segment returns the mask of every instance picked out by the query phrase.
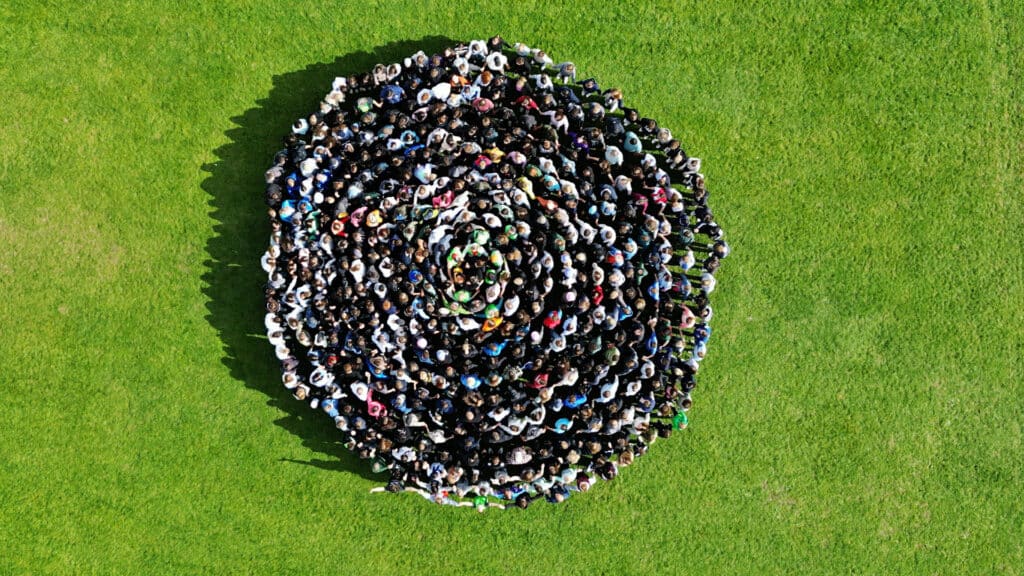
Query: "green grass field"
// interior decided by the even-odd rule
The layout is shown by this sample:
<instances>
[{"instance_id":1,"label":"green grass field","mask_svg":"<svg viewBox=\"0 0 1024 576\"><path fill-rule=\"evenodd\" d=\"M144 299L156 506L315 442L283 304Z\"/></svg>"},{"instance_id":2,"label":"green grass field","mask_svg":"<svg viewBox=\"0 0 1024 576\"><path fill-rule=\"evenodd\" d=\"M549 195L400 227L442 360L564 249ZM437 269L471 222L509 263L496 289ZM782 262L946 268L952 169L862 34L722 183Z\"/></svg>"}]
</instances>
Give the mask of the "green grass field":
<instances>
[{"instance_id":1,"label":"green grass field","mask_svg":"<svg viewBox=\"0 0 1024 576\"><path fill-rule=\"evenodd\" d=\"M0 446L0 573L523 574L1024 574L1024 328L1024 119L1024 5L1019 2L837 3L777 2L751 9L744 3L421 2L33 2L0 2ZM430 505L419 497L369 494L381 479L343 450L330 422L285 394L271 349L262 337L260 256L269 233L262 197L262 175L292 119L311 110L335 77L451 42L496 34L537 46L624 91L627 103L669 126L704 163L713 206L733 248L714 296L714 334L687 432L661 442L617 479L563 505L484 514Z\"/></svg>"}]
</instances>

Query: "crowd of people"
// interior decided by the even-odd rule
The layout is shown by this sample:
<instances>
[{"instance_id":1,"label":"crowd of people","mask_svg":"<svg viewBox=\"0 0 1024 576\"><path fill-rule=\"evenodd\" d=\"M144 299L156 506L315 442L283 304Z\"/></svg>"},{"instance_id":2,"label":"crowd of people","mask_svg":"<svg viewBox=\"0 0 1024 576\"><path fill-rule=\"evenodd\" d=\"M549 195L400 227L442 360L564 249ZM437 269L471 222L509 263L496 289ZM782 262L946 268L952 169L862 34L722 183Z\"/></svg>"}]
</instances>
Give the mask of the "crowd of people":
<instances>
[{"instance_id":1,"label":"crowd of people","mask_svg":"<svg viewBox=\"0 0 1024 576\"><path fill-rule=\"evenodd\" d=\"M602 90L595 79L578 80L572 62L556 63L542 51L496 38L461 44L434 55L421 53L363 74L337 78L315 112L295 122L265 179L273 235L262 263L266 273L266 331L281 363L285 388L333 420L348 447L390 478L382 491L414 491L435 502L478 507L527 506L536 499L560 502L599 479L612 479L658 439L686 426L696 374L709 342L715 272L730 250L710 210L699 158L690 157L668 129L624 105L620 89Z\"/></svg>"}]
</instances>

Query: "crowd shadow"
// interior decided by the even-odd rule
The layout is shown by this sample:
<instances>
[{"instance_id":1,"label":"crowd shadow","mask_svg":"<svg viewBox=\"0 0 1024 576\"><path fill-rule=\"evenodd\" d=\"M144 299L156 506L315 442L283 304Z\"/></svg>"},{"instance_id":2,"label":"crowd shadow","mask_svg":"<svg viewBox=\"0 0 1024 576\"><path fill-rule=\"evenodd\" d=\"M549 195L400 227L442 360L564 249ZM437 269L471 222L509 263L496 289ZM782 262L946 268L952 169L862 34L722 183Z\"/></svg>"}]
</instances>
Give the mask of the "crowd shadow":
<instances>
[{"instance_id":1,"label":"crowd shadow","mask_svg":"<svg viewBox=\"0 0 1024 576\"><path fill-rule=\"evenodd\" d=\"M375 64L399 61L419 50L431 55L456 42L443 36L430 36L416 40L400 41L339 57L332 62L311 64L302 70L275 75L270 93L241 115L230 119L236 126L226 131L229 142L215 150L216 161L202 167L208 174L201 187L210 195L214 232L207 244L203 292L208 298L208 321L218 331L224 350L223 362L230 370L231 376L268 397L267 403L287 414L273 423L300 438L304 446L328 458L306 461L282 457L278 461L304 464L324 469L346 471L379 481L380 475L371 474L369 463L360 460L342 445L341 436L327 417L293 398L281 384L279 363L265 337L263 287L267 279L258 260L267 247L270 230L266 207L263 200L264 172L272 163L274 154L282 147L281 140L295 119L309 114L330 88L333 77L369 71Z\"/></svg>"}]
</instances>

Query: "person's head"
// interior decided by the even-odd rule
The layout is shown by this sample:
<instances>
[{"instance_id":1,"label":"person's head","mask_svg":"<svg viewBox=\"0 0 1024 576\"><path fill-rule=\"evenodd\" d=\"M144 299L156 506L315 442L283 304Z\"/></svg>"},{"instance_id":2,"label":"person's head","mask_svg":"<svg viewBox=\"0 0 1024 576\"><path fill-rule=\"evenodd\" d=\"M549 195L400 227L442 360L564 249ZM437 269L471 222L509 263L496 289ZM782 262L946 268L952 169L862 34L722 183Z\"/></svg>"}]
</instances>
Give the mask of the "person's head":
<instances>
[{"instance_id":1,"label":"person's head","mask_svg":"<svg viewBox=\"0 0 1024 576\"><path fill-rule=\"evenodd\" d=\"M622 466L627 466L633 463L634 459L634 453L628 450L620 454L619 459L619 464Z\"/></svg>"}]
</instances>

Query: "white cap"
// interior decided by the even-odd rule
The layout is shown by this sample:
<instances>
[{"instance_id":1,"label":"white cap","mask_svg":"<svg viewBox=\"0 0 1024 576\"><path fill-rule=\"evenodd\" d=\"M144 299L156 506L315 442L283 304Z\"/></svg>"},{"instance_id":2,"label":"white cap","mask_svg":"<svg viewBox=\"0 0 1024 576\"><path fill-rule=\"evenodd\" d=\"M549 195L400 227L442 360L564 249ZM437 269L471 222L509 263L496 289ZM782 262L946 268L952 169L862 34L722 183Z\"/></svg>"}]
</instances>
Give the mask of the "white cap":
<instances>
[{"instance_id":1,"label":"white cap","mask_svg":"<svg viewBox=\"0 0 1024 576\"><path fill-rule=\"evenodd\" d=\"M300 171L304 177L308 177L315 173L318 167L318 162L313 158L307 158L300 163Z\"/></svg>"},{"instance_id":2,"label":"white cap","mask_svg":"<svg viewBox=\"0 0 1024 576\"><path fill-rule=\"evenodd\" d=\"M430 91L431 95L435 98L439 100L447 100L452 90L451 84L447 82L443 82L434 86Z\"/></svg>"}]
</instances>

